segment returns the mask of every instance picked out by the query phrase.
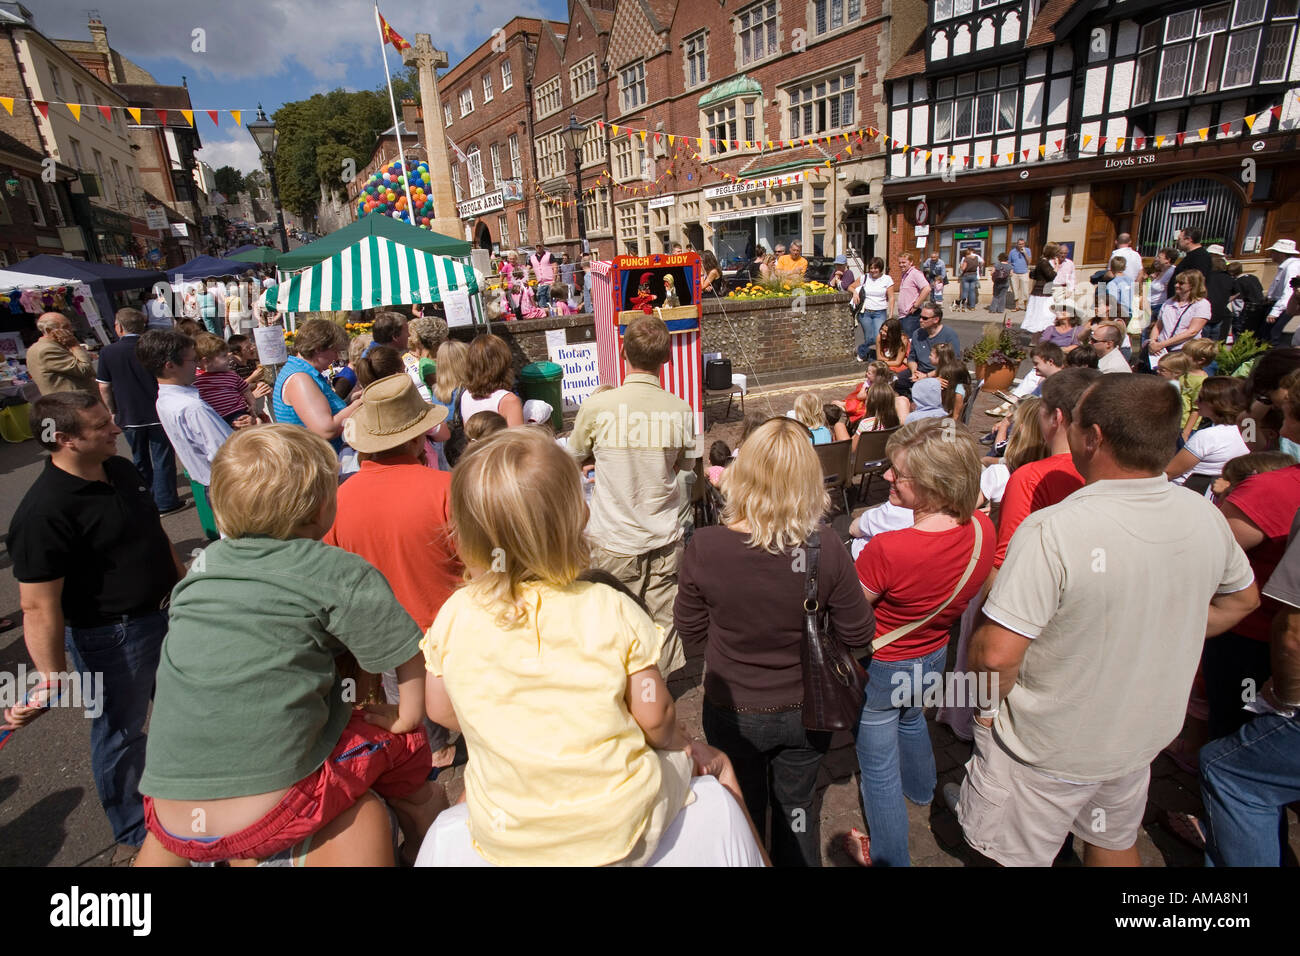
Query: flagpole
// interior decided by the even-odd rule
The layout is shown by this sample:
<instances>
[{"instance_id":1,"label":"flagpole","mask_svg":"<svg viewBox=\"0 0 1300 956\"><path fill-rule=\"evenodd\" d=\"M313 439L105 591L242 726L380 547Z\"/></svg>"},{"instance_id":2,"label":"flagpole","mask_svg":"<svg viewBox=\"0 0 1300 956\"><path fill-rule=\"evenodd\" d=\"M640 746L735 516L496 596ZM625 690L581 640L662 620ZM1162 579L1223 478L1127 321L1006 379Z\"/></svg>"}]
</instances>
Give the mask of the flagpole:
<instances>
[{"instance_id":1,"label":"flagpole","mask_svg":"<svg viewBox=\"0 0 1300 956\"><path fill-rule=\"evenodd\" d=\"M383 61L386 77L387 86L393 118L403 179L403 183L407 204L408 220L411 225L415 227L416 211L412 201L409 186L410 177L402 146L401 125L395 103L387 59L386 50L387 39L384 35L377 2L374 7L376 20L376 25L381 41L381 57Z\"/></svg>"}]
</instances>

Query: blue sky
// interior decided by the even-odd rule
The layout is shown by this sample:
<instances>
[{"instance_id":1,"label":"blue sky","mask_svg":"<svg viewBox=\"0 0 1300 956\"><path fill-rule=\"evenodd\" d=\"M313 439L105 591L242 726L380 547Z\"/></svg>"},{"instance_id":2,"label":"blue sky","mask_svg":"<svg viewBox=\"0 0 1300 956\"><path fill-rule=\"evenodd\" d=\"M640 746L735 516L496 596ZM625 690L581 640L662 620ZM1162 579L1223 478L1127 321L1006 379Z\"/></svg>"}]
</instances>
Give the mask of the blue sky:
<instances>
[{"instance_id":1,"label":"blue sky","mask_svg":"<svg viewBox=\"0 0 1300 956\"><path fill-rule=\"evenodd\" d=\"M270 115L280 104L336 88L359 89L378 88L385 79L371 0L101 0L98 9L112 47L153 74L160 83L177 84L186 76L194 109L245 109L244 122L253 119L259 101ZM562 20L567 16L567 0L436 0L416 3L387 0L379 8L394 30L410 41L416 33L431 33L436 46L447 50L453 65L516 15ZM246 129L234 127L229 115L221 115L219 128L200 112L195 118L204 147L198 156L214 168L229 164L248 172L257 166L257 151ZM22 0L33 13L38 30L50 37L88 41L87 0ZM401 56L389 45L387 52L390 71L401 70Z\"/></svg>"}]
</instances>

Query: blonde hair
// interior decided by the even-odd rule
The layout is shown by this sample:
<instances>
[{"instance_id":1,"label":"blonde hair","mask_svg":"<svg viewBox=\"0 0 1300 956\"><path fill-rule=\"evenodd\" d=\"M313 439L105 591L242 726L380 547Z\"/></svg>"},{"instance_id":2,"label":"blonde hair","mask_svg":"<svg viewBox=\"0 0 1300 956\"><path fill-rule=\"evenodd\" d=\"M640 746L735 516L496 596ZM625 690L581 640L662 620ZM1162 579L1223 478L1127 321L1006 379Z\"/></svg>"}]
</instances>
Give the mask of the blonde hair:
<instances>
[{"instance_id":1,"label":"blonde hair","mask_svg":"<svg viewBox=\"0 0 1300 956\"><path fill-rule=\"evenodd\" d=\"M1025 464L1043 459L1048 456L1050 449L1042 433L1038 412L1043 403L1041 398L1031 396L1023 399L1017 404L1013 420L1013 429L1003 457L1005 466L1012 471Z\"/></svg>"},{"instance_id":2,"label":"blonde hair","mask_svg":"<svg viewBox=\"0 0 1300 956\"><path fill-rule=\"evenodd\" d=\"M1158 371L1171 375L1175 378L1181 378L1198 367L1191 357L1180 351L1166 354L1160 358L1158 365Z\"/></svg>"},{"instance_id":3,"label":"blonde hair","mask_svg":"<svg viewBox=\"0 0 1300 956\"><path fill-rule=\"evenodd\" d=\"M1180 280L1186 280L1188 292L1188 301L1193 302L1206 298L1206 288L1204 274L1198 269L1188 269L1178 274L1175 281Z\"/></svg>"},{"instance_id":4,"label":"blonde hair","mask_svg":"<svg viewBox=\"0 0 1300 956\"><path fill-rule=\"evenodd\" d=\"M351 340L348 349L348 360L349 364L354 366L360 361L363 354L367 348L373 341L373 336L369 333L362 333Z\"/></svg>"},{"instance_id":5,"label":"blonde hair","mask_svg":"<svg viewBox=\"0 0 1300 956\"><path fill-rule=\"evenodd\" d=\"M1218 353L1218 343L1210 339L1194 339L1184 344L1181 350L1182 354L1187 355L1195 364L1199 368L1203 369L1214 360Z\"/></svg>"},{"instance_id":6,"label":"blonde hair","mask_svg":"<svg viewBox=\"0 0 1300 956\"><path fill-rule=\"evenodd\" d=\"M813 393L807 392L800 394L793 405L794 419L811 429L827 427L822 401Z\"/></svg>"},{"instance_id":7,"label":"blonde hair","mask_svg":"<svg viewBox=\"0 0 1300 956\"><path fill-rule=\"evenodd\" d=\"M784 552L804 543L817 526L829 506L829 497L825 490L820 462L805 430L794 421L786 418L774 418L763 423L744 440L745 452L724 471L720 487L726 499L722 517L723 524L746 523L751 531L746 544L775 554Z\"/></svg>"},{"instance_id":8,"label":"blonde hair","mask_svg":"<svg viewBox=\"0 0 1300 956\"><path fill-rule=\"evenodd\" d=\"M220 448L212 463L209 496L218 530L229 539L259 534L284 541L293 537L296 529L316 519L323 505L333 504L337 495L339 465L336 453L325 440L296 424L271 424L237 431Z\"/></svg>"},{"instance_id":9,"label":"blonde hair","mask_svg":"<svg viewBox=\"0 0 1300 956\"><path fill-rule=\"evenodd\" d=\"M589 564L589 552L584 536L587 514L576 462L540 429L506 429L472 445L452 472L451 503L452 526L458 552L467 567L484 570L465 586L477 602L496 613L496 625L508 629L526 624L529 609L521 604L520 584L535 580L557 587L568 587ZM518 519L524 513L534 516L526 522Z\"/></svg>"},{"instance_id":10,"label":"blonde hair","mask_svg":"<svg viewBox=\"0 0 1300 956\"><path fill-rule=\"evenodd\" d=\"M974 438L951 419L929 418L906 423L889 438L885 456L895 463L900 452L906 454L906 475L920 504L930 509L951 515L963 523L969 520L979 499L981 471L979 447Z\"/></svg>"},{"instance_id":11,"label":"blonde hair","mask_svg":"<svg viewBox=\"0 0 1300 956\"><path fill-rule=\"evenodd\" d=\"M459 340L449 339L438 346L435 361L437 368L434 396L439 402L445 404L451 401L456 389L464 385L466 380L466 369L465 364L468 353L468 345Z\"/></svg>"}]
</instances>

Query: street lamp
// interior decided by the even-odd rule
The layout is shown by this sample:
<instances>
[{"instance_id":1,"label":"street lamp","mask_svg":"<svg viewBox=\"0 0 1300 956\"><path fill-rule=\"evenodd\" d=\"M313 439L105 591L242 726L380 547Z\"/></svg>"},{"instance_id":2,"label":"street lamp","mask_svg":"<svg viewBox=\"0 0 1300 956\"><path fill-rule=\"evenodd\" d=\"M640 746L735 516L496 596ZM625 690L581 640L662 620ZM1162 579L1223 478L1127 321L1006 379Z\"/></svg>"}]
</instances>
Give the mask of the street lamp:
<instances>
[{"instance_id":1,"label":"street lamp","mask_svg":"<svg viewBox=\"0 0 1300 956\"><path fill-rule=\"evenodd\" d=\"M275 154L278 143L278 132L273 122L268 119L259 102L257 120L246 124L256 144L269 174L271 188L276 209L278 230L282 252L287 253L289 249L283 214L280 201L274 163Z\"/></svg>"},{"instance_id":2,"label":"street lamp","mask_svg":"<svg viewBox=\"0 0 1300 956\"><path fill-rule=\"evenodd\" d=\"M587 131L576 119L576 114L571 113L569 124L562 131L567 145L574 157L574 164L576 185L575 190L578 236L580 243L581 252L586 253L588 249L586 234L586 228L581 191L581 150Z\"/></svg>"}]
</instances>

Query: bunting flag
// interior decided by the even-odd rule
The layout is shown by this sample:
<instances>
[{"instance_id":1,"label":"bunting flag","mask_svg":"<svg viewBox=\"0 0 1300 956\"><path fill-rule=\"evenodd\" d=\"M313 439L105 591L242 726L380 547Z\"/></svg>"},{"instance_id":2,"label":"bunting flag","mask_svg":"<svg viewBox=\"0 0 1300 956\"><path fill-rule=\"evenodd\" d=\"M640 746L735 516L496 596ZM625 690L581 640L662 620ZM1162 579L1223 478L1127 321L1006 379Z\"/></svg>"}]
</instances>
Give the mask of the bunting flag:
<instances>
[{"instance_id":1,"label":"bunting flag","mask_svg":"<svg viewBox=\"0 0 1300 956\"><path fill-rule=\"evenodd\" d=\"M1244 122L1251 132L1253 132L1255 121L1258 114L1251 114L1243 118Z\"/></svg>"},{"instance_id":2,"label":"bunting flag","mask_svg":"<svg viewBox=\"0 0 1300 956\"><path fill-rule=\"evenodd\" d=\"M104 119L106 123L112 122L112 107L108 106L101 106L103 105L97 107Z\"/></svg>"},{"instance_id":3,"label":"bunting flag","mask_svg":"<svg viewBox=\"0 0 1300 956\"><path fill-rule=\"evenodd\" d=\"M1197 131L1201 140L1206 142L1208 139L1209 127L1205 128L1201 128Z\"/></svg>"},{"instance_id":4,"label":"bunting flag","mask_svg":"<svg viewBox=\"0 0 1300 956\"><path fill-rule=\"evenodd\" d=\"M164 109L154 110L163 127L167 125L168 111Z\"/></svg>"},{"instance_id":5,"label":"bunting flag","mask_svg":"<svg viewBox=\"0 0 1300 956\"><path fill-rule=\"evenodd\" d=\"M1125 137L1118 137L1115 141L1117 151L1123 151L1125 141Z\"/></svg>"},{"instance_id":6,"label":"bunting flag","mask_svg":"<svg viewBox=\"0 0 1300 956\"><path fill-rule=\"evenodd\" d=\"M6 111L12 116L13 114L14 97L0 97L0 105L3 105Z\"/></svg>"},{"instance_id":7,"label":"bunting flag","mask_svg":"<svg viewBox=\"0 0 1300 956\"><path fill-rule=\"evenodd\" d=\"M1085 135L1083 139L1082 148L1086 149L1092 140L1094 138L1090 135Z\"/></svg>"},{"instance_id":8,"label":"bunting flag","mask_svg":"<svg viewBox=\"0 0 1300 956\"><path fill-rule=\"evenodd\" d=\"M1186 135L1185 131L1177 133L1175 138L1178 146L1182 146L1184 142Z\"/></svg>"},{"instance_id":9,"label":"bunting flag","mask_svg":"<svg viewBox=\"0 0 1300 956\"><path fill-rule=\"evenodd\" d=\"M183 116L191 127L194 127L193 110L181 109L180 111Z\"/></svg>"},{"instance_id":10,"label":"bunting flag","mask_svg":"<svg viewBox=\"0 0 1300 956\"><path fill-rule=\"evenodd\" d=\"M1167 137L1163 135L1158 135L1155 137L1156 149L1162 148Z\"/></svg>"},{"instance_id":11,"label":"bunting flag","mask_svg":"<svg viewBox=\"0 0 1300 956\"><path fill-rule=\"evenodd\" d=\"M1231 127L1231 123L1221 123L1220 126L1221 135L1226 136L1230 133Z\"/></svg>"},{"instance_id":12,"label":"bunting flag","mask_svg":"<svg viewBox=\"0 0 1300 956\"><path fill-rule=\"evenodd\" d=\"M126 110L138 126L141 122L142 113L140 108L127 107Z\"/></svg>"},{"instance_id":13,"label":"bunting flag","mask_svg":"<svg viewBox=\"0 0 1300 956\"><path fill-rule=\"evenodd\" d=\"M1137 137L1134 142L1136 149L1140 151L1145 148L1146 138L1144 137Z\"/></svg>"},{"instance_id":14,"label":"bunting flag","mask_svg":"<svg viewBox=\"0 0 1300 956\"><path fill-rule=\"evenodd\" d=\"M1046 149L1046 145L1039 145L1038 150L1040 158L1045 158Z\"/></svg>"},{"instance_id":15,"label":"bunting flag","mask_svg":"<svg viewBox=\"0 0 1300 956\"><path fill-rule=\"evenodd\" d=\"M48 120L49 114L49 106L48 102L42 101L35 101L34 104L39 112L41 113L42 117Z\"/></svg>"},{"instance_id":16,"label":"bunting flag","mask_svg":"<svg viewBox=\"0 0 1300 956\"><path fill-rule=\"evenodd\" d=\"M219 110L207 110L205 111L214 124L214 126L219 126L219 118L218 120Z\"/></svg>"},{"instance_id":17,"label":"bunting flag","mask_svg":"<svg viewBox=\"0 0 1300 956\"><path fill-rule=\"evenodd\" d=\"M79 122L80 119L81 105L72 103L64 104L75 120Z\"/></svg>"}]
</instances>

